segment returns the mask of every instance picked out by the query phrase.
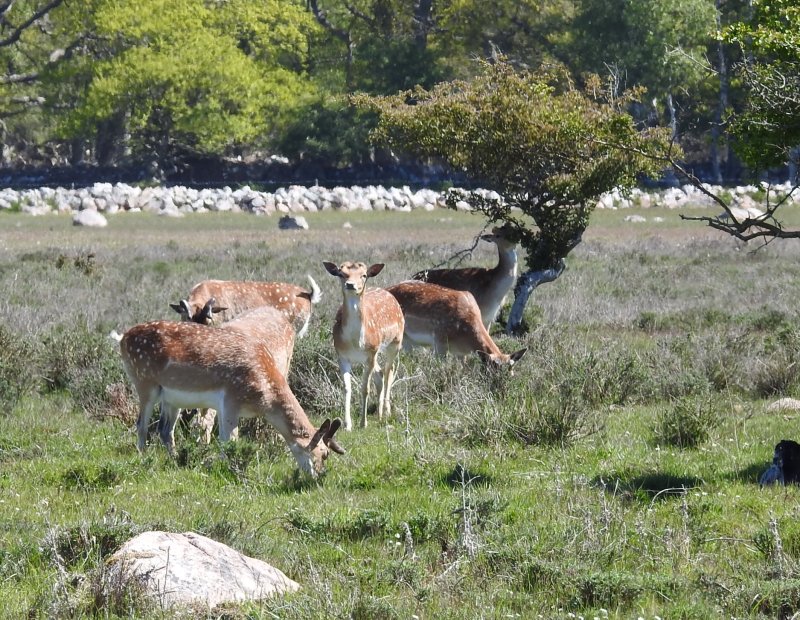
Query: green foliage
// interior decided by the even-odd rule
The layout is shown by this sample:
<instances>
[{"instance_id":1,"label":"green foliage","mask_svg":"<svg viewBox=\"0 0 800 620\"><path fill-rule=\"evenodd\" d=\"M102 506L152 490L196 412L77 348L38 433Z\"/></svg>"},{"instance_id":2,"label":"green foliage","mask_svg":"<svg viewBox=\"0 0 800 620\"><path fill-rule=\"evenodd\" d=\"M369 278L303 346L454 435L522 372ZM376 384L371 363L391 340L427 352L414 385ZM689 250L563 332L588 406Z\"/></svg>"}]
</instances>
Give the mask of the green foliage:
<instances>
[{"instance_id":1,"label":"green foliage","mask_svg":"<svg viewBox=\"0 0 800 620\"><path fill-rule=\"evenodd\" d=\"M656 431L656 440L659 444L684 448L697 447L708 439L711 431L720 423L721 407L717 400L711 396L702 395L679 399L670 406L665 407L660 414Z\"/></svg>"},{"instance_id":2,"label":"green foliage","mask_svg":"<svg viewBox=\"0 0 800 620\"><path fill-rule=\"evenodd\" d=\"M753 3L752 19L733 24L721 34L727 42L738 44L743 49L743 59L737 68L746 90L746 105L744 111L732 114L731 131L738 139L735 143L736 150L755 171L784 164L791 159L797 160L797 153L793 151L800 142L800 44L800 7L792 0L758 0Z\"/></svg>"},{"instance_id":3,"label":"green foliage","mask_svg":"<svg viewBox=\"0 0 800 620\"><path fill-rule=\"evenodd\" d=\"M90 53L58 67L50 79L58 85L81 74L86 85L78 94L63 92L53 105L66 105L72 110L61 125L64 137L84 136L100 130L123 114L133 152L161 157L176 152L222 153L240 143L250 143L281 126L294 106L309 92L311 86L298 75L304 57L303 43L313 25L298 3L273 2L253 3L242 0L211 4L198 0L177 3L151 0L144 7L141 2L107 2L99 0L84 15L97 43L86 51Z\"/></svg>"},{"instance_id":4,"label":"green foliage","mask_svg":"<svg viewBox=\"0 0 800 620\"><path fill-rule=\"evenodd\" d=\"M276 149L289 158L324 165L342 166L352 162L365 161L369 153L368 135L375 122L373 115L363 113L350 105L343 98L325 96L305 101L298 109L284 131L276 142Z\"/></svg>"},{"instance_id":5,"label":"green foliage","mask_svg":"<svg viewBox=\"0 0 800 620\"><path fill-rule=\"evenodd\" d=\"M441 84L428 91L420 88L391 97L355 99L360 106L380 112L380 122L374 134L375 141L420 157L439 157L455 169L464 172L474 183L502 194L503 202L473 191L467 200L493 222L509 223L526 252L529 270L552 268L578 244L599 195L615 187L631 187L641 173L654 175L660 170L656 160L668 147L663 133L656 130L641 131L623 110L634 94L616 98L594 78L586 91L579 91L562 71L535 72L515 71L506 61L483 65L483 72L471 82L459 81ZM537 228L512 211L513 207L530 217Z\"/></svg>"},{"instance_id":6,"label":"green foliage","mask_svg":"<svg viewBox=\"0 0 800 620\"><path fill-rule=\"evenodd\" d=\"M39 378L38 359L36 346L31 340L13 332L4 325L0 325L0 399L7 407L12 408L22 398L29 394L36 388Z\"/></svg>"},{"instance_id":7,"label":"green foliage","mask_svg":"<svg viewBox=\"0 0 800 620\"><path fill-rule=\"evenodd\" d=\"M115 345L106 334L90 330L85 322L80 322L71 328L57 327L42 339L44 387L46 391L68 391L76 405L92 415L125 416L116 409L130 403L118 386L127 381Z\"/></svg>"}]
</instances>

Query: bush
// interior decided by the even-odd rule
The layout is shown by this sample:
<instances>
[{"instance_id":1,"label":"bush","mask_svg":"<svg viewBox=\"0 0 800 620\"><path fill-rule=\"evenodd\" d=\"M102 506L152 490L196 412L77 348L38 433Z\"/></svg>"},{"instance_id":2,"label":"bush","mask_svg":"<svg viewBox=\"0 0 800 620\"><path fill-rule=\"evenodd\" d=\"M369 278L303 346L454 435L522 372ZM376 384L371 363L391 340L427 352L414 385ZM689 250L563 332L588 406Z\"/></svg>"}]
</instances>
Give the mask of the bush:
<instances>
[{"instance_id":1,"label":"bush","mask_svg":"<svg viewBox=\"0 0 800 620\"><path fill-rule=\"evenodd\" d=\"M35 345L27 339L12 332L0 324L0 401L6 405L7 409L12 407L22 398L30 393L35 389L39 376L38 359Z\"/></svg>"},{"instance_id":2,"label":"bush","mask_svg":"<svg viewBox=\"0 0 800 620\"><path fill-rule=\"evenodd\" d=\"M119 354L110 338L106 335L97 331L90 331L84 323L70 329L59 325L43 338L43 360L45 388L50 391L68 391L76 404L92 415L107 415L125 399L121 399L119 390L109 386L120 384L127 385ZM133 398L128 391L128 397Z\"/></svg>"},{"instance_id":3,"label":"bush","mask_svg":"<svg viewBox=\"0 0 800 620\"><path fill-rule=\"evenodd\" d=\"M719 408L709 395L688 397L679 399L660 413L656 433L656 443L684 448L691 447L696 447L707 440L711 432L718 424L720 413Z\"/></svg>"}]
</instances>

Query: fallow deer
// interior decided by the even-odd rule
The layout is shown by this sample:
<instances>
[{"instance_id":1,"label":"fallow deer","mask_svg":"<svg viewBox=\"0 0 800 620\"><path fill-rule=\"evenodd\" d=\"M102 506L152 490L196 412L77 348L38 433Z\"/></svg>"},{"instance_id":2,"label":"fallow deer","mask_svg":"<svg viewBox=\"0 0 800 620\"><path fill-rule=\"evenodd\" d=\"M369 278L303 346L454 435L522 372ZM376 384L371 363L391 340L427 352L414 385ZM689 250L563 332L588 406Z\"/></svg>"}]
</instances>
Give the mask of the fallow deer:
<instances>
[{"instance_id":1,"label":"fallow deer","mask_svg":"<svg viewBox=\"0 0 800 620\"><path fill-rule=\"evenodd\" d=\"M271 306L283 312L294 326L300 338L306 333L312 312L312 307L321 300L321 291L312 277L308 276L311 287L310 291L296 285L282 282L238 281L209 280L198 283L192 289L187 299L175 304L170 304L171 308L180 314L183 320L207 324L214 322L213 314L219 314L220 321L224 322L234 318L243 312L262 306Z\"/></svg>"},{"instance_id":2,"label":"fallow deer","mask_svg":"<svg viewBox=\"0 0 800 620\"><path fill-rule=\"evenodd\" d=\"M488 330L495 319L517 277L517 258L516 243L511 237L511 229L507 226L493 228L491 233L482 235L481 239L496 244L498 251L498 264L492 268L471 267L463 268L423 270L413 275L413 279L440 285L451 289L467 291L473 295L480 309L483 324Z\"/></svg>"},{"instance_id":3,"label":"fallow deer","mask_svg":"<svg viewBox=\"0 0 800 620\"><path fill-rule=\"evenodd\" d=\"M386 288L398 301L405 317L405 328L404 341L407 345L430 346L437 355L445 356L448 352L459 357L476 352L485 363L500 366L512 366L526 353L527 347L508 355L503 353L492 339L482 321L479 307L471 293L415 280L409 280Z\"/></svg>"},{"instance_id":4,"label":"fallow deer","mask_svg":"<svg viewBox=\"0 0 800 620\"><path fill-rule=\"evenodd\" d=\"M324 462L330 451L345 453L333 437L341 424L341 419L325 420L317 430L311 423L290 388L267 344L253 336L244 329L212 329L190 322L155 321L134 326L123 335L120 344L123 365L137 392L140 405L137 426L139 451L145 451L149 422L154 407L160 400L169 420L174 420L178 408L205 407L217 409L219 416L219 435L221 442L230 439L238 427L239 417L263 416L284 438L300 469L315 477L324 469ZM162 441L170 453L175 454L173 424L166 423L160 429Z\"/></svg>"},{"instance_id":5,"label":"fallow deer","mask_svg":"<svg viewBox=\"0 0 800 620\"><path fill-rule=\"evenodd\" d=\"M238 331L253 339L263 342L267 347L275 362L277 370L285 377L287 377L293 353L295 334L294 328L284 314L277 309L270 306L263 306L244 313L232 320L222 324L218 329ZM202 432L202 438L206 444L210 443L216 412L212 409L200 409L197 419L197 424ZM165 408L159 423L159 431L163 433L163 424L170 424L173 430L178 418L168 419ZM213 308L213 297L205 306Z\"/></svg>"},{"instance_id":6,"label":"fallow deer","mask_svg":"<svg viewBox=\"0 0 800 620\"><path fill-rule=\"evenodd\" d=\"M367 405L373 374L382 374L378 404L378 420L382 419L384 410L388 418L391 414L390 396L394 377L394 363L402 346L404 327L403 313L395 298L381 288L366 289L367 279L377 276L383 268L384 264L374 264L369 267L360 262L346 262L338 266L331 262L323 261L326 270L340 280L343 296L343 302L337 313L333 329L334 343L345 388L345 429L349 431L352 427L350 409L352 368L354 364L364 363L361 395L362 427L367 427ZM378 356L383 354L383 369L379 369Z\"/></svg>"}]
</instances>

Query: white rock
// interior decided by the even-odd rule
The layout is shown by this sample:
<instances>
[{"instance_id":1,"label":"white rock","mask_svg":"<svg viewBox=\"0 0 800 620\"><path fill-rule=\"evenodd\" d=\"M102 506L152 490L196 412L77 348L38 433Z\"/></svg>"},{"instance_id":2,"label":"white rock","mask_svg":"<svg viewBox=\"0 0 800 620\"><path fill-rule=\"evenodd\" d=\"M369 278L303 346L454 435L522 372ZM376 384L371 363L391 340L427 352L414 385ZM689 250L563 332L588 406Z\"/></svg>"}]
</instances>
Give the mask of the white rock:
<instances>
[{"instance_id":1,"label":"white rock","mask_svg":"<svg viewBox=\"0 0 800 620\"><path fill-rule=\"evenodd\" d=\"M99 212L91 210L77 211L73 216L72 220L73 226L82 226L102 228L107 226L108 222L106 218Z\"/></svg>"},{"instance_id":2,"label":"white rock","mask_svg":"<svg viewBox=\"0 0 800 620\"><path fill-rule=\"evenodd\" d=\"M202 605L210 609L224 603L260 600L276 595L297 591L300 585L272 566L260 560L248 557L221 543L192 532L178 533L151 531L139 535L125 543L107 562L113 578L106 582L114 585L134 577L141 582L147 595L165 608L184 605Z\"/></svg>"},{"instance_id":3,"label":"white rock","mask_svg":"<svg viewBox=\"0 0 800 620\"><path fill-rule=\"evenodd\" d=\"M792 398L786 397L773 402L767 406L766 411L771 412L787 410L800 410L800 400Z\"/></svg>"}]
</instances>

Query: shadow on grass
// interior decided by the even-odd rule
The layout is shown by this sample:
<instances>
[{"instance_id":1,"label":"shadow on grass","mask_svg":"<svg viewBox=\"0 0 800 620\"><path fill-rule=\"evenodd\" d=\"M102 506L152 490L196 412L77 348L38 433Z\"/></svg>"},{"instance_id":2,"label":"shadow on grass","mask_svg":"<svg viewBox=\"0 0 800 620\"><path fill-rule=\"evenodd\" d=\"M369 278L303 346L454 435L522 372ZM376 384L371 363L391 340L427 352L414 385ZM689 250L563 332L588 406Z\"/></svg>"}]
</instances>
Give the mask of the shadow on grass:
<instances>
[{"instance_id":1,"label":"shadow on grass","mask_svg":"<svg viewBox=\"0 0 800 620\"><path fill-rule=\"evenodd\" d=\"M704 482L701 478L689 476L681 476L660 472L636 473L637 472L623 473L612 472L608 474L595 477L591 482L592 485L604 489L609 493L624 499L644 501L663 500L680 497L689 489L701 486Z\"/></svg>"},{"instance_id":2,"label":"shadow on grass","mask_svg":"<svg viewBox=\"0 0 800 620\"><path fill-rule=\"evenodd\" d=\"M487 474L474 470L469 469L458 463L454 469L442 477L442 482L446 485L452 488L463 486L487 486L491 484L492 478Z\"/></svg>"},{"instance_id":3,"label":"shadow on grass","mask_svg":"<svg viewBox=\"0 0 800 620\"><path fill-rule=\"evenodd\" d=\"M767 461L762 461L748 465L735 471L726 473L723 477L726 481L758 485L760 476L772 465L772 460Z\"/></svg>"}]
</instances>

